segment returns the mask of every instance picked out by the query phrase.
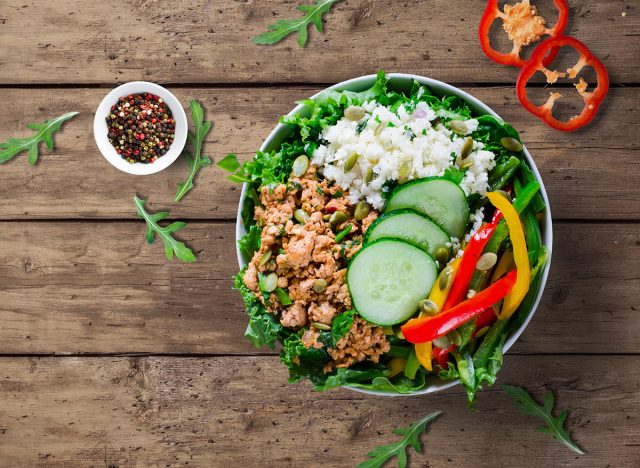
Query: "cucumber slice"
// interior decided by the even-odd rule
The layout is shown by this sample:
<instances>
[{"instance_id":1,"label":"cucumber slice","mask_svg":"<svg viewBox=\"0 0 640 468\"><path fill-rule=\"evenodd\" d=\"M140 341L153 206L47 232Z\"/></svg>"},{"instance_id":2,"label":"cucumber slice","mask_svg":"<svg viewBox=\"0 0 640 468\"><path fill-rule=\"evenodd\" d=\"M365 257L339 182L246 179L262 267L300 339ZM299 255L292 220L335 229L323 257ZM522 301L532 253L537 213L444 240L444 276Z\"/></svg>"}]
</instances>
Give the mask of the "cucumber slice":
<instances>
[{"instance_id":1,"label":"cucumber slice","mask_svg":"<svg viewBox=\"0 0 640 468\"><path fill-rule=\"evenodd\" d=\"M446 248L450 255L451 247L445 245L451 241L449 235L444 231L434 222L426 216L411 209L402 209L387 212L380 216L367 230L364 238L363 243L367 243L383 237L402 239L425 250L434 258L436 258L436 252L441 248Z\"/></svg>"},{"instance_id":2,"label":"cucumber slice","mask_svg":"<svg viewBox=\"0 0 640 468\"><path fill-rule=\"evenodd\" d=\"M405 241L397 239L381 238L365 246L352 258L347 270L347 282L354 307L362 317L372 323L384 326L398 324L410 318L418 309L418 302L428 296L437 276L437 270L434 260L423 250Z\"/></svg>"},{"instance_id":3,"label":"cucumber slice","mask_svg":"<svg viewBox=\"0 0 640 468\"><path fill-rule=\"evenodd\" d=\"M429 178L416 180L402 185L395 190L388 202L385 211L390 211L405 208L413 209L426 215L434 221L451 236L461 239L469 220L469 207L463 190L456 184L448 180L439 178Z\"/></svg>"}]
</instances>

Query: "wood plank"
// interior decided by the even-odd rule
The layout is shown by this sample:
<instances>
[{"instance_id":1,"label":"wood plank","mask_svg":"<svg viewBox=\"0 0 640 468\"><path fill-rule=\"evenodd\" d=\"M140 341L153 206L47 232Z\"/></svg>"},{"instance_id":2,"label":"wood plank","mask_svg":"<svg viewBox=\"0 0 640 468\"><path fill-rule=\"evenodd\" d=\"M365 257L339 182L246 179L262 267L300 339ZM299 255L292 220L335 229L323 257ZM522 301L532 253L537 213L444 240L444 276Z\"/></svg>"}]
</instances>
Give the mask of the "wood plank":
<instances>
[{"instance_id":1,"label":"wood plank","mask_svg":"<svg viewBox=\"0 0 640 468\"><path fill-rule=\"evenodd\" d=\"M192 223L179 234L198 254L198 263L188 265L166 262L162 245L146 245L143 223L117 222L102 223L82 222L5 222L0 225L3 234L0 240L0 275L3 279L0 295L0 353L21 354L44 353L266 353L266 349L256 350L243 337L246 320L239 294L231 289L230 277L237 272L232 223ZM640 323L637 319L640 301L640 224L589 224L556 224L551 276L541 306L528 329L512 351L518 353L640 353Z\"/></svg>"},{"instance_id":2,"label":"wood plank","mask_svg":"<svg viewBox=\"0 0 640 468\"><path fill-rule=\"evenodd\" d=\"M236 358L8 358L0 359L0 398L5 403L0 409L0 454L4 466L143 466L177 465L216 466L232 465L241 460L245 466L355 466L372 447L398 439L390 432L436 410L444 411L423 437L424 455L410 454L414 466L639 466L640 458L639 436L640 401L637 385L640 375L637 357L617 356L612 366L610 357L591 357L587 367L582 356L517 356L507 362L498 382L525 386L539 399L546 388L555 391L558 409L571 409L567 426L586 454L579 457L548 435L535 431L541 421L518 412L507 395L495 387L480 394L476 412L469 411L460 388L422 397L404 398L374 397L341 389L323 393L312 392L307 385L290 386L286 382L286 373L274 357Z\"/></svg>"},{"instance_id":3,"label":"wood plank","mask_svg":"<svg viewBox=\"0 0 640 468\"><path fill-rule=\"evenodd\" d=\"M170 208L173 216L192 219L235 219L240 188L227 181L222 171L216 168L203 170L198 176L195 189L178 205L173 205L176 184L186 176L187 168L181 160L167 170L152 176L136 177L121 173L107 163L98 152L92 137L93 112L107 90L86 89L0 89L0 101L5 102L4 117L0 123L0 139L29 134L24 125L71 110L78 110L82 114L66 124L63 132L56 137L58 147L55 154L43 154L37 167L28 166L23 155L1 167L4 182L0 188L0 219L65 218L136 218L131 197L136 193L149 197L153 207ZM640 113L640 89L612 89L608 103L599 119L584 131L568 134L549 129L524 111L517 102L511 87L464 88L484 101L518 129L538 164L549 192L554 216L565 219L640 219L640 186L636 183L639 177L640 121L628 117ZM295 100L312 95L317 89L303 88L252 88L198 89L172 88L184 104L193 97L201 100L215 124L205 147L206 154L218 160L229 152L236 152L243 158L249 158L276 124L278 116L289 111Z\"/></svg>"},{"instance_id":4,"label":"wood plank","mask_svg":"<svg viewBox=\"0 0 640 468\"><path fill-rule=\"evenodd\" d=\"M4 2L1 22L0 83L108 83L141 80L176 83L297 82L330 83L373 72L378 69L413 72L452 82L515 82L517 70L496 65L484 56L478 44L477 27L483 10L476 0L458 0L453 14L448 0L420 1L366 0L341 2L327 18L325 34L311 33L307 49L298 48L293 37L274 47L261 47L250 44L251 37L266 30L267 25L278 19L298 17L294 9L298 1L264 0L257 2L221 0L214 4L200 0L176 2L165 0L134 0L125 9L116 1L58 0L36 5L16 0L9 0ZM640 82L640 50L637 39L640 23L635 2L590 0L572 3L571 19L567 33L585 41L608 68L613 82Z\"/></svg>"}]
</instances>

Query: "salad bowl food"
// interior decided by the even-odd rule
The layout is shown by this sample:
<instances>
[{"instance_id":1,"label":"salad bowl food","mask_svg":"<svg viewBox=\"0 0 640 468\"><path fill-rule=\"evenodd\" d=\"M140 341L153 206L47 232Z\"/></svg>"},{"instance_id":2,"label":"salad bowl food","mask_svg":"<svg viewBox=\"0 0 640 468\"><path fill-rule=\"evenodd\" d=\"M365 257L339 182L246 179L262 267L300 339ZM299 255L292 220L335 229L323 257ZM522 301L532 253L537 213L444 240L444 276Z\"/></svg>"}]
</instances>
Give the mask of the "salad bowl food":
<instances>
[{"instance_id":1,"label":"salad bowl food","mask_svg":"<svg viewBox=\"0 0 640 468\"><path fill-rule=\"evenodd\" d=\"M249 322L245 335L257 346L282 346L281 360L289 369L291 383L308 378L317 390L343 386L378 395L405 395L431 393L463 382L471 402L483 384L493 384L505 353L525 330L541 298L549 271L552 240L551 218L546 192L534 163L515 130L486 105L458 88L422 76L379 73L342 82L300 103L270 134L252 161L229 165L232 180L243 183L236 230L240 271L233 281L245 301Z\"/></svg>"}]
</instances>

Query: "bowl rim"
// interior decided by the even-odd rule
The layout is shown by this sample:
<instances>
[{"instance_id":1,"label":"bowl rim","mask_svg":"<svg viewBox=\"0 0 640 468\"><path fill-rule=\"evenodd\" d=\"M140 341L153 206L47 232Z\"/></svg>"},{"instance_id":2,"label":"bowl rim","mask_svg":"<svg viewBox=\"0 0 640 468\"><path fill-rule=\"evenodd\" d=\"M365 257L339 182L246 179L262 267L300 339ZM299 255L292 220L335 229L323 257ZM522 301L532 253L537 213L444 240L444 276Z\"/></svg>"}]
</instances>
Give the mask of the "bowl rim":
<instances>
[{"instance_id":1,"label":"bowl rim","mask_svg":"<svg viewBox=\"0 0 640 468\"><path fill-rule=\"evenodd\" d=\"M187 140L188 126L186 114L182 105L175 95L163 87L155 83L142 81L133 81L121 85L111 90L101 101L95 112L93 127L94 139L100 152L109 163L121 171L135 175L148 175L157 173L167 168L179 157L183 150ZM129 163L122 158L108 140L108 130L105 119L110 111L111 106L115 104L120 96L143 92L147 92L161 97L171 110L172 116L176 123L174 140L166 154L159 158L153 164Z\"/></svg>"},{"instance_id":2,"label":"bowl rim","mask_svg":"<svg viewBox=\"0 0 640 468\"><path fill-rule=\"evenodd\" d=\"M507 353L527 327L536 311L543 295L551 266L553 241L553 230L551 212L549 200L542 178L534 161L527 148L523 144L523 151L525 158L540 185L540 192L546 206L545 213L545 221L542 231L542 244L548 248L549 252L547 261L543 269L538 291L530 312L521 326L510 334L503 347L503 353ZM415 80L440 94L454 95L460 97L473 107L481 115L490 115L504 121L493 109L472 95L456 87L444 82L415 74L401 73L385 73L387 80ZM390 397L417 396L436 392L450 388L460 383L459 379L445 382L439 380L423 389L413 392L404 394L371 390L348 386L342 387L358 392L373 395ZM361 90L372 86L378 75L371 74L350 79L331 86L313 95L310 99L314 99L322 92L328 90ZM237 242L246 232L241 219L241 212L247 192L247 184L243 183L236 217L236 253L239 267L243 268L246 264L238 247ZM288 128L286 124L278 123L261 145L260 151L264 151L273 144L280 134L286 132ZM291 116L300 112L305 108L304 104L299 104L286 115Z\"/></svg>"}]
</instances>

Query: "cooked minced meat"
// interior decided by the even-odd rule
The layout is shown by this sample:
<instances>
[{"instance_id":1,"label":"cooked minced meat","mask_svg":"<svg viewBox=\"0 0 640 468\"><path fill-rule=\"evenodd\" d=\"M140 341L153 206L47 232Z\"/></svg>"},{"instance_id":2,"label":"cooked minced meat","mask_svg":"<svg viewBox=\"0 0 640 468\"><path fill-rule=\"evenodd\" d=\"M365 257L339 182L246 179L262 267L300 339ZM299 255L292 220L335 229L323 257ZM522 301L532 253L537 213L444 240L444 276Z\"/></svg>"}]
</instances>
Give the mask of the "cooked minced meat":
<instances>
[{"instance_id":1,"label":"cooked minced meat","mask_svg":"<svg viewBox=\"0 0 640 468\"><path fill-rule=\"evenodd\" d=\"M360 248L362 235L379 214L373 209L366 218L359 222L353 219L354 208L347 199L348 194L324 180L319 180L312 165L302 178L293 178L286 184L260 188L260 206L255 207L255 218L257 226L262 226L261 237L261 247L254 255L244 275L243 280L270 312L278 315L283 326L294 329L300 329L310 324L314 333L314 323L330 326L335 316L351 309L351 300L345 280L347 262ZM367 359L377 362L380 354L388 350L388 344L380 328L367 324L363 319L357 318L350 332L329 353L335 361L329 364L329 370L335 366L342 367ZM259 288L258 273L267 275L274 271L278 277L278 286L286 291L293 303L286 307L279 302L276 294L271 293L266 300ZM327 217L337 211L343 211L349 219L333 227ZM348 238L337 244L334 236L351 224ZM298 223L294 216L295 210L303 210L307 218L305 223ZM312 345L313 340L307 340L308 346Z\"/></svg>"}]
</instances>

